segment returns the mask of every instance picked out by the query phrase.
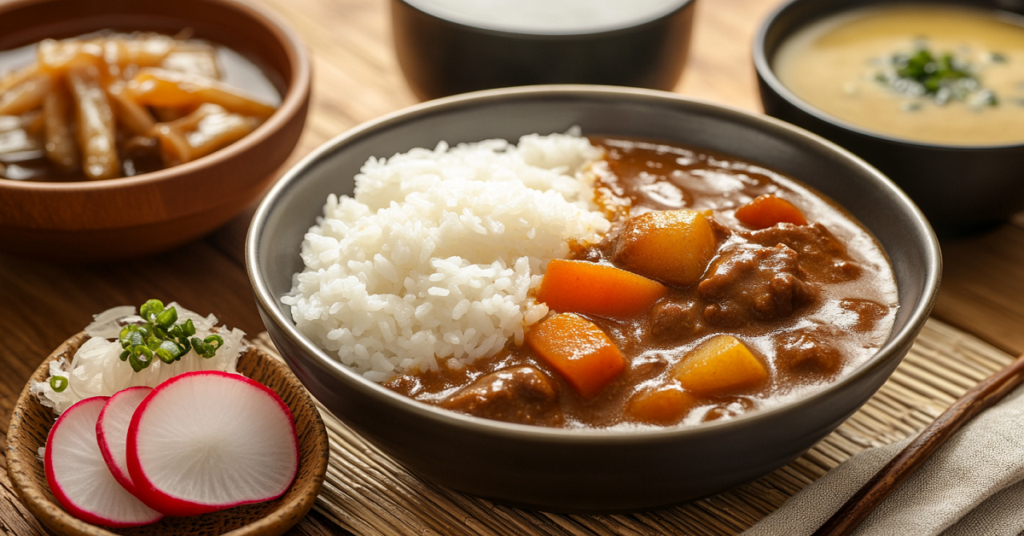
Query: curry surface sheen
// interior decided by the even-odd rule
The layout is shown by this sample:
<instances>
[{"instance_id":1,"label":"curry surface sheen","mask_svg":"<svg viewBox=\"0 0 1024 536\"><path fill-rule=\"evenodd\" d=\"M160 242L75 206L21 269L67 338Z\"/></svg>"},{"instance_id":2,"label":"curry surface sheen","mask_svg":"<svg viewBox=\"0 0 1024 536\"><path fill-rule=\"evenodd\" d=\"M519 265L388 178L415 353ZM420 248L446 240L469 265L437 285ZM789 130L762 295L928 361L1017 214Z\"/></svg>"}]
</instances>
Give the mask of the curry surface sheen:
<instances>
[{"instance_id":1,"label":"curry surface sheen","mask_svg":"<svg viewBox=\"0 0 1024 536\"><path fill-rule=\"evenodd\" d=\"M749 388L714 396L685 395L693 403L678 417L657 425L692 424L739 415L799 397L858 366L884 344L892 328L897 306L895 281L888 259L872 236L842 210L794 180L732 157L646 141L591 137L591 141L605 149L605 157L591 167L597 178L598 204L617 221L601 243L575 245L573 258L612 266L615 249L627 218L651 211L685 209L702 211L712 224L717 250L698 284L670 287L669 292L649 309L624 319L580 314L598 326L617 345L627 363L625 370L595 396L584 397L525 345L517 348L511 341L504 351L459 370L448 369L396 377L384 385L419 401L486 418L534 425L597 428L650 425L633 417L631 402L651 391L679 388L674 379L680 366L698 346L720 333L735 336L767 367L769 379ZM806 216L807 225L779 224L763 229L750 229L737 220L735 210L766 193L791 201Z\"/></svg>"}]
</instances>

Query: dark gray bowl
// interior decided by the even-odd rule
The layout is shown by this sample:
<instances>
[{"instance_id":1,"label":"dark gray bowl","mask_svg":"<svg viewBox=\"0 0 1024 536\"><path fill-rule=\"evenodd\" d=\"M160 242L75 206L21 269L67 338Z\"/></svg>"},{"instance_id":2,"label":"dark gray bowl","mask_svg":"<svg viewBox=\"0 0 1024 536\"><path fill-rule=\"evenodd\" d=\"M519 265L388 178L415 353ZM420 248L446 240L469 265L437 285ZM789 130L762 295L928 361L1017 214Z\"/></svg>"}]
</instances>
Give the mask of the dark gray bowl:
<instances>
[{"instance_id":1,"label":"dark gray bowl","mask_svg":"<svg viewBox=\"0 0 1024 536\"><path fill-rule=\"evenodd\" d=\"M875 4L893 4L892 0L792 0L770 15L762 25L754 41L754 62L759 82L760 97L766 113L821 135L860 156L891 178L915 201L941 236L950 237L978 232L1003 222L1016 212L1024 209L1024 184L1020 170L1024 168L1024 143L987 146L962 146L924 143L903 140L870 131L833 117L811 106L789 91L778 79L772 69L772 61L780 45L797 30L823 17L847 10ZM1024 0L926 0L927 4L947 4L996 9L1024 14Z\"/></svg>"},{"instance_id":2,"label":"dark gray bowl","mask_svg":"<svg viewBox=\"0 0 1024 536\"><path fill-rule=\"evenodd\" d=\"M246 260L257 303L271 337L298 377L332 412L395 459L431 481L502 502L556 511L622 511L650 508L702 497L756 478L791 461L853 414L885 381L911 346L933 305L940 278L941 262L937 241L920 212L888 179L856 157L823 139L779 121L662 92L594 86L545 86L486 91L422 104L359 126L327 143L290 170L270 192L257 211L248 234ZM882 349L860 368L813 396L781 407L695 427L636 432L579 431L515 425L475 418L417 403L354 374L321 351L295 328L288 309L278 299L291 289L292 274L302 269L298 251L304 234L320 214L328 193L352 193L354 175L370 156L388 156L416 147L434 147L439 140L457 143L498 137L516 141L522 134L562 132L576 124L586 132L661 139L732 154L802 180L842 204L875 234L894 262L900 305L892 335Z\"/></svg>"},{"instance_id":3,"label":"dark gray bowl","mask_svg":"<svg viewBox=\"0 0 1024 536\"><path fill-rule=\"evenodd\" d=\"M484 89L537 84L598 84L630 86L669 90L674 87L684 67L690 40L695 0L677 0L670 10L624 26L582 31L523 31L503 30L457 22L434 11L417 7L425 2L391 0L392 31L399 64L410 86L418 97L425 100Z\"/></svg>"}]
</instances>

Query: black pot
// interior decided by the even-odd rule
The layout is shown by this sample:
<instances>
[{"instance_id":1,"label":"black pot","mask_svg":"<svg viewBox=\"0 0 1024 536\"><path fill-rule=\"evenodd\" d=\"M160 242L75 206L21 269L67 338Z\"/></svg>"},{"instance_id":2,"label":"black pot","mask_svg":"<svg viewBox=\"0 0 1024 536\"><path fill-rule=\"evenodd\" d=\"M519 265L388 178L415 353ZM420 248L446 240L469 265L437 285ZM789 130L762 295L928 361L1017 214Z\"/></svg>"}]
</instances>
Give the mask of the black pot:
<instances>
[{"instance_id":1,"label":"black pot","mask_svg":"<svg viewBox=\"0 0 1024 536\"><path fill-rule=\"evenodd\" d=\"M482 89L539 84L568 83L615 85L670 90L675 86L684 67L690 40L695 0L679 0L671 10L648 20L618 28L581 32L535 33L504 31L463 24L426 11L405 0L391 0L391 13L395 47L400 66L409 84L418 97L425 100Z\"/></svg>"},{"instance_id":2,"label":"black pot","mask_svg":"<svg viewBox=\"0 0 1024 536\"><path fill-rule=\"evenodd\" d=\"M964 146L925 143L903 140L867 130L831 116L811 106L789 91L778 79L772 69L773 56L783 42L801 28L824 17L843 11L871 5L893 4L892 0L792 0L770 15L760 28L754 43L754 62L758 77L761 100L766 113L821 135L862 157L896 182L919 206L940 236L947 237L975 233L1003 222L1016 212L1024 209L1024 143L986 146ZM930 0L928 4L945 4L997 9L1024 15L1024 0Z\"/></svg>"}]
</instances>

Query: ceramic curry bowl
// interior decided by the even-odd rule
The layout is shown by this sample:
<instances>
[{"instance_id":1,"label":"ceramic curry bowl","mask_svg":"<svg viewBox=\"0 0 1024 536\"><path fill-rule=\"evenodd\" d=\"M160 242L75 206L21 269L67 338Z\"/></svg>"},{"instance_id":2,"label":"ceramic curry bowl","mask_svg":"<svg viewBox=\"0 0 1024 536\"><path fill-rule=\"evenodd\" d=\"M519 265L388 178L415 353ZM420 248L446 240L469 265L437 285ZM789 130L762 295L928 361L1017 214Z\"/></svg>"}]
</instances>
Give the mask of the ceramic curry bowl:
<instances>
[{"instance_id":1,"label":"ceramic curry bowl","mask_svg":"<svg viewBox=\"0 0 1024 536\"><path fill-rule=\"evenodd\" d=\"M942 267L937 241L925 219L909 199L882 174L848 152L808 132L773 119L664 92L594 86L541 86L486 91L425 103L361 125L328 142L290 170L261 203L248 232L246 261L257 303L271 337L298 378L333 413L396 460L431 481L496 501L545 510L577 512L603 512L647 509L706 496L753 479L788 463L837 427L873 395L907 353L934 303ZM370 156L392 155L416 147L434 147L441 139L453 144L495 138L514 140L525 134L563 132L575 125L588 133L661 140L733 155L799 179L840 204L872 232L890 256L898 286L899 307L892 332L882 347L859 367L811 395L771 408L701 425L637 430L563 429L521 425L481 419L413 401L359 375L325 353L295 327L290 310L280 299L292 289L293 275L304 267L298 253L305 233L315 223L329 194L352 194L353 178Z\"/></svg>"}]
</instances>

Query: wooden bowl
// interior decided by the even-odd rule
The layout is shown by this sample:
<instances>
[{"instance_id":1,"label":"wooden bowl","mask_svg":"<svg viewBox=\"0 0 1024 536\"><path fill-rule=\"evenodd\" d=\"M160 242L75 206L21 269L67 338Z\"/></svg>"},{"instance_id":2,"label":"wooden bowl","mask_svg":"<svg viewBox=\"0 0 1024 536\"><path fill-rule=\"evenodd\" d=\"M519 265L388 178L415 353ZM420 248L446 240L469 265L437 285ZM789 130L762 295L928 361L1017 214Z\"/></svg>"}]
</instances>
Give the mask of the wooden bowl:
<instances>
[{"instance_id":1,"label":"wooden bowl","mask_svg":"<svg viewBox=\"0 0 1024 536\"><path fill-rule=\"evenodd\" d=\"M258 64L283 97L280 107L266 122L240 141L197 160L160 171L130 177L99 181L58 183L28 182L0 179L0 251L67 261L116 260L159 252L193 240L217 228L262 197L293 150L304 125L310 94L310 60L297 35L275 15L234 0L178 0L171 2L136 2L129 0L24 0L0 3L0 51L38 42L45 38L65 38L106 29L154 31L173 35L188 27L194 36L231 48Z\"/></svg>"},{"instance_id":2,"label":"wooden bowl","mask_svg":"<svg viewBox=\"0 0 1024 536\"><path fill-rule=\"evenodd\" d=\"M44 445L55 417L51 409L43 406L29 391L30 382L44 381L48 376L50 362L64 357L69 361L88 337L82 332L68 339L47 358L34 373L18 399L8 428L6 457L9 477L24 505L50 530L62 536L110 536L119 535L204 536L223 535L238 536L270 536L282 534L302 519L312 507L323 482L328 464L329 446L326 429L309 394L285 364L254 348L250 349L240 357L237 368L240 373L269 387L279 395L293 413L299 440L300 460L296 480L284 496L274 500L192 517L166 517L154 524L124 529L108 529L81 521L68 514L56 501L47 484L43 464L38 455L39 448Z\"/></svg>"}]
</instances>

